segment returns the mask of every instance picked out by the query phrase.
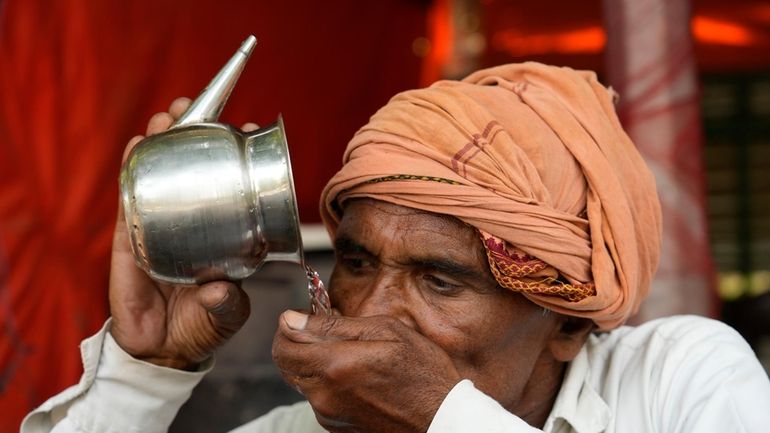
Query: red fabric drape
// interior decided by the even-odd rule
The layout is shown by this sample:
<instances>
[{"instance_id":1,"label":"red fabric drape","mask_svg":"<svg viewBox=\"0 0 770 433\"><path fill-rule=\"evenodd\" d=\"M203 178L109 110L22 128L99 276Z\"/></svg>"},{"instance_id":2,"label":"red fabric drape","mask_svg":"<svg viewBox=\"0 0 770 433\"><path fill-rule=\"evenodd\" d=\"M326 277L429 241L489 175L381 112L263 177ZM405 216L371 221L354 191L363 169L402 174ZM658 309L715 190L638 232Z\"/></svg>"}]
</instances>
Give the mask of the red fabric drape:
<instances>
[{"instance_id":1,"label":"red fabric drape","mask_svg":"<svg viewBox=\"0 0 770 433\"><path fill-rule=\"evenodd\" d=\"M195 96L249 33L255 34L260 41L221 119L236 124L251 120L265 125L284 112L303 221L317 221L317 199L323 184L339 166L342 149L356 128L395 92L419 85L420 61L411 52L412 40L424 34L425 4L417 1L395 0L380 2L341 1L231 2L152 0L109 2L95 0L0 0L0 409L0 432L17 431L22 415L53 394L75 383L81 372L77 343L98 328L109 313L106 301L109 250L117 200L117 175L122 147L131 136L142 133L150 114L165 109L174 96Z\"/></svg>"}]
</instances>

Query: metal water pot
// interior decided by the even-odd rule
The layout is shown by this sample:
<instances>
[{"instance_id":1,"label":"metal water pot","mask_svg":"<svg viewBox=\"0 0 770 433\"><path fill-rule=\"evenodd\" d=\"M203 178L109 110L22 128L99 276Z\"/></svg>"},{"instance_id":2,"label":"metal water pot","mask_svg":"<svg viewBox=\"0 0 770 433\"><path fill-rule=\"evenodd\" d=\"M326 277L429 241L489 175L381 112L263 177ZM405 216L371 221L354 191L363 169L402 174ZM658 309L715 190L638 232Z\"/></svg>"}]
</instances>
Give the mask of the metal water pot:
<instances>
[{"instance_id":1,"label":"metal water pot","mask_svg":"<svg viewBox=\"0 0 770 433\"><path fill-rule=\"evenodd\" d=\"M303 262L302 244L288 148L282 118L269 126L247 133L216 121L256 42L251 35L190 107L168 131L145 138L135 147L123 165L120 176L121 195L132 248L137 264L155 280L180 284L198 284L216 279L237 280L245 279L267 261Z\"/></svg>"}]
</instances>

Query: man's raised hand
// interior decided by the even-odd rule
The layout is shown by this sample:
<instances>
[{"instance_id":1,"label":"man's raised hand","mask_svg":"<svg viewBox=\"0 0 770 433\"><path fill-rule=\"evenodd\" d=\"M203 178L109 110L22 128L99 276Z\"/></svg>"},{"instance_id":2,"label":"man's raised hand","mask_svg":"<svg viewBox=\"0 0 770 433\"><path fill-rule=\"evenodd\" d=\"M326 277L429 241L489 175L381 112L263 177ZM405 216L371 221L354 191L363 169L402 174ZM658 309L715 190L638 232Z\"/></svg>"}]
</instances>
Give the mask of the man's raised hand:
<instances>
[{"instance_id":1,"label":"man's raised hand","mask_svg":"<svg viewBox=\"0 0 770 433\"><path fill-rule=\"evenodd\" d=\"M199 286L185 286L160 283L153 280L142 270L136 266L131 250L130 243L121 203L119 209L113 241L109 296L110 307L113 320L111 332L117 343L132 356L159 365L183 369L193 368L227 340L244 324L250 313L249 297L236 283L225 281L209 282ZM148 123L146 134L151 135L165 131L191 105L188 98L178 98L171 105L168 112L158 113L152 117ZM145 136L136 136L129 141L123 156L124 161L130 152ZM256 130L256 124L245 124L243 130Z\"/></svg>"}]
</instances>

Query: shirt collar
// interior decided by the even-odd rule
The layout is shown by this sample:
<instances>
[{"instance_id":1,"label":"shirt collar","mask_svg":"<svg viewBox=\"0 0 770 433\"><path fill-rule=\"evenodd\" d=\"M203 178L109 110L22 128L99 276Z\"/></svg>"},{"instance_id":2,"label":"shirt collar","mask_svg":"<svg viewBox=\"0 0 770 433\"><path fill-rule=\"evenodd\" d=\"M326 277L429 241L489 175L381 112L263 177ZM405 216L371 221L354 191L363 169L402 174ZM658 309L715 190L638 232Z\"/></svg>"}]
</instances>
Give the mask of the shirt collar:
<instances>
[{"instance_id":1,"label":"shirt collar","mask_svg":"<svg viewBox=\"0 0 770 433\"><path fill-rule=\"evenodd\" d=\"M590 383L590 368L586 346L584 346L576 357L568 366L563 383L552 410L545 424L544 432L553 432L557 422L567 422L576 433L598 433L604 431L609 424L611 416L610 408Z\"/></svg>"}]
</instances>

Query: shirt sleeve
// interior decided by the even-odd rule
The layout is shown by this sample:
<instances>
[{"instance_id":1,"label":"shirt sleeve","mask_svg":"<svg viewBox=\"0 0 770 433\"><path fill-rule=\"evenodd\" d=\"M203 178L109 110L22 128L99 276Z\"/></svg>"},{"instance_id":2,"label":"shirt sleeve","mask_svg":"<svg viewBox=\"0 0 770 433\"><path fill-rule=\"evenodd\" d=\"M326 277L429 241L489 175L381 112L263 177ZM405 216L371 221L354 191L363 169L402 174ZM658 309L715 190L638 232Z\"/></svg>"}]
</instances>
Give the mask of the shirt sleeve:
<instances>
[{"instance_id":1,"label":"shirt sleeve","mask_svg":"<svg viewBox=\"0 0 770 433\"><path fill-rule=\"evenodd\" d=\"M101 331L81 344L84 373L78 384L51 398L27 416L21 425L21 433L82 433L137 432L148 433L165 432L181 406L189 397L193 389L214 364L212 360L205 362L200 371L190 372L162 367L135 359L120 348L109 333L111 322L107 321Z\"/></svg>"},{"instance_id":2,"label":"shirt sleeve","mask_svg":"<svg viewBox=\"0 0 770 433\"><path fill-rule=\"evenodd\" d=\"M289 406L280 406L272 410L268 413L258 418L231 431L230 433L327 433L316 420L314 412L307 401L302 401Z\"/></svg>"},{"instance_id":3,"label":"shirt sleeve","mask_svg":"<svg viewBox=\"0 0 770 433\"><path fill-rule=\"evenodd\" d=\"M438 410L429 428L427 433L488 433L495 432L518 433L536 433L542 431L531 426L523 420L505 409L495 400L477 389L470 380L463 380L456 385L445 398Z\"/></svg>"}]
</instances>

